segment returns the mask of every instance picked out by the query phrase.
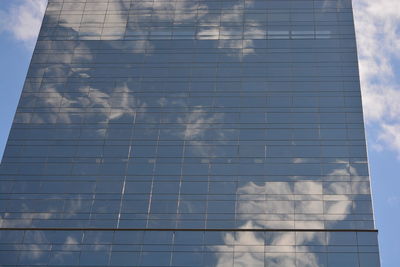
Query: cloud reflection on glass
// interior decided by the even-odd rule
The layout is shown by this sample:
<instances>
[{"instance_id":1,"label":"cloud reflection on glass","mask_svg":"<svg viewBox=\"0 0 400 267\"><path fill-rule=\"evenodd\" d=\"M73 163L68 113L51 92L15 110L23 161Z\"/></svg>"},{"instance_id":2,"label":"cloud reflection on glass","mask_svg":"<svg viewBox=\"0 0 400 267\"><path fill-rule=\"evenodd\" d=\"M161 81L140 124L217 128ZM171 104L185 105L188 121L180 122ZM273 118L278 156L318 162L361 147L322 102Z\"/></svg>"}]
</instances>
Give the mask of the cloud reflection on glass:
<instances>
[{"instance_id":1,"label":"cloud reflection on glass","mask_svg":"<svg viewBox=\"0 0 400 267\"><path fill-rule=\"evenodd\" d=\"M18 265L36 265L157 266L339 266L364 266L364 257L378 258L374 239L362 245L363 232L321 232L311 230L336 229L373 229L373 222L353 32L345 29L352 27L350 1L284 1L117 1L83 3L50 1L7 147L2 168L6 182L2 186L12 188L4 196L1 225L5 227L88 228L93 230L63 232L35 231L22 233L25 250L19 254ZM137 229L133 231L95 231L96 228ZM221 231L179 231L179 229L217 229ZM147 228L170 231L140 231ZM365 245L364 251L358 255L356 250ZM235 228L242 231L222 231Z\"/></svg>"}]
</instances>

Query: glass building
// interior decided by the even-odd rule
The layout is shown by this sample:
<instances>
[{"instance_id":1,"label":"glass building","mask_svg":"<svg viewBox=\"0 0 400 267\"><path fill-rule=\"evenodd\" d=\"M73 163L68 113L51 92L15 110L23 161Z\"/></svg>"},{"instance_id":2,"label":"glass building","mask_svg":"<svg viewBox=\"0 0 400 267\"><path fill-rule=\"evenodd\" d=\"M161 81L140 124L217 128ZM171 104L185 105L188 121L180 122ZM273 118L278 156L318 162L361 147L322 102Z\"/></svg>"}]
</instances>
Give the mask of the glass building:
<instances>
[{"instance_id":1,"label":"glass building","mask_svg":"<svg viewBox=\"0 0 400 267\"><path fill-rule=\"evenodd\" d=\"M14 120L1 167L0 200L0 266L167 266L380 267L371 198L351 0L49 0L43 23Z\"/></svg>"}]
</instances>

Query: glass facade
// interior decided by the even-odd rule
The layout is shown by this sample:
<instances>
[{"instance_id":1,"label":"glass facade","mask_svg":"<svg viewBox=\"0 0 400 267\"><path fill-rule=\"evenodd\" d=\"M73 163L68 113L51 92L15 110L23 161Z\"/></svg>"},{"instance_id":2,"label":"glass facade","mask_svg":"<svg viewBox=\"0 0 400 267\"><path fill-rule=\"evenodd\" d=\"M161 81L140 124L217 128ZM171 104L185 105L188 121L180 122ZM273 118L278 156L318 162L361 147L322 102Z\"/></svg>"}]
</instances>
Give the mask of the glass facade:
<instances>
[{"instance_id":1,"label":"glass facade","mask_svg":"<svg viewBox=\"0 0 400 267\"><path fill-rule=\"evenodd\" d=\"M44 19L0 169L0 266L191 266L380 267L378 248L372 208L351 0L90 0L49 0Z\"/></svg>"}]
</instances>

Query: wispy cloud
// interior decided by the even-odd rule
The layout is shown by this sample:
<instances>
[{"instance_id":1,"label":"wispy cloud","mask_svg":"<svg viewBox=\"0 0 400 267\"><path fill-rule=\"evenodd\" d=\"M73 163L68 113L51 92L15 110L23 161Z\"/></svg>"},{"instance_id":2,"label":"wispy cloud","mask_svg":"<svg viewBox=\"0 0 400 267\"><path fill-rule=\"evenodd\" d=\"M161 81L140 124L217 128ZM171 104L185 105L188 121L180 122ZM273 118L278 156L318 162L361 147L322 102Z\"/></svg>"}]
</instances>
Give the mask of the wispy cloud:
<instances>
[{"instance_id":1,"label":"wispy cloud","mask_svg":"<svg viewBox=\"0 0 400 267\"><path fill-rule=\"evenodd\" d=\"M17 0L9 6L8 10L0 10L0 32L7 32L11 33L14 38L18 41L25 43L28 47L32 47L38 35L40 28L44 12L47 4L47 0Z\"/></svg>"},{"instance_id":2,"label":"wispy cloud","mask_svg":"<svg viewBox=\"0 0 400 267\"><path fill-rule=\"evenodd\" d=\"M400 156L400 89L399 85L400 49L400 11L400 1L396 0L384 0L380 1L372 0L353 0L360 64L360 70L363 100L365 117L368 129L371 134L369 135L372 148L386 149L394 151Z\"/></svg>"},{"instance_id":3,"label":"wispy cloud","mask_svg":"<svg viewBox=\"0 0 400 267\"><path fill-rule=\"evenodd\" d=\"M380 126L381 130L378 135L378 140L383 142L392 146L393 149L397 149L398 154L398 158L400 161L400 124L390 124L382 123Z\"/></svg>"},{"instance_id":4,"label":"wispy cloud","mask_svg":"<svg viewBox=\"0 0 400 267\"><path fill-rule=\"evenodd\" d=\"M391 206L398 206L400 203L400 197L398 196L389 196L387 199L387 203Z\"/></svg>"}]
</instances>

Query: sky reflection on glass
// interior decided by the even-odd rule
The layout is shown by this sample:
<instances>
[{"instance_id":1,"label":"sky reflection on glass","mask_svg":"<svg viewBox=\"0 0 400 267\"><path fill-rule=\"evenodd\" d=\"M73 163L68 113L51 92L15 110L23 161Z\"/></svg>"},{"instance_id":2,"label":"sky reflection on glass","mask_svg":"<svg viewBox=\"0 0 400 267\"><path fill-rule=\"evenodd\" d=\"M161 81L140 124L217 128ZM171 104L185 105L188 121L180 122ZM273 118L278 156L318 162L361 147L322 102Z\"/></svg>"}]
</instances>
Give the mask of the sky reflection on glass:
<instances>
[{"instance_id":1,"label":"sky reflection on glass","mask_svg":"<svg viewBox=\"0 0 400 267\"><path fill-rule=\"evenodd\" d=\"M2 227L158 229L374 229L363 126L355 43L350 1L117 1L83 3L50 1L15 118L2 165L4 200L1 223ZM332 232L254 232L216 232L209 244L206 232L200 232L201 238L191 240L191 250L177 242L178 231L157 232L157 238L151 237L151 231L139 232L142 236L130 247L114 239L118 232L69 232L59 239L46 239L47 231L26 231L22 242L27 249L18 253L17 265L74 265L119 266L128 262L133 266L335 266L366 266L378 258L376 244L371 242L363 252L357 238L362 232L344 232L345 236L353 236L354 243L330 243ZM86 243L89 248L76 255Z\"/></svg>"}]
</instances>

